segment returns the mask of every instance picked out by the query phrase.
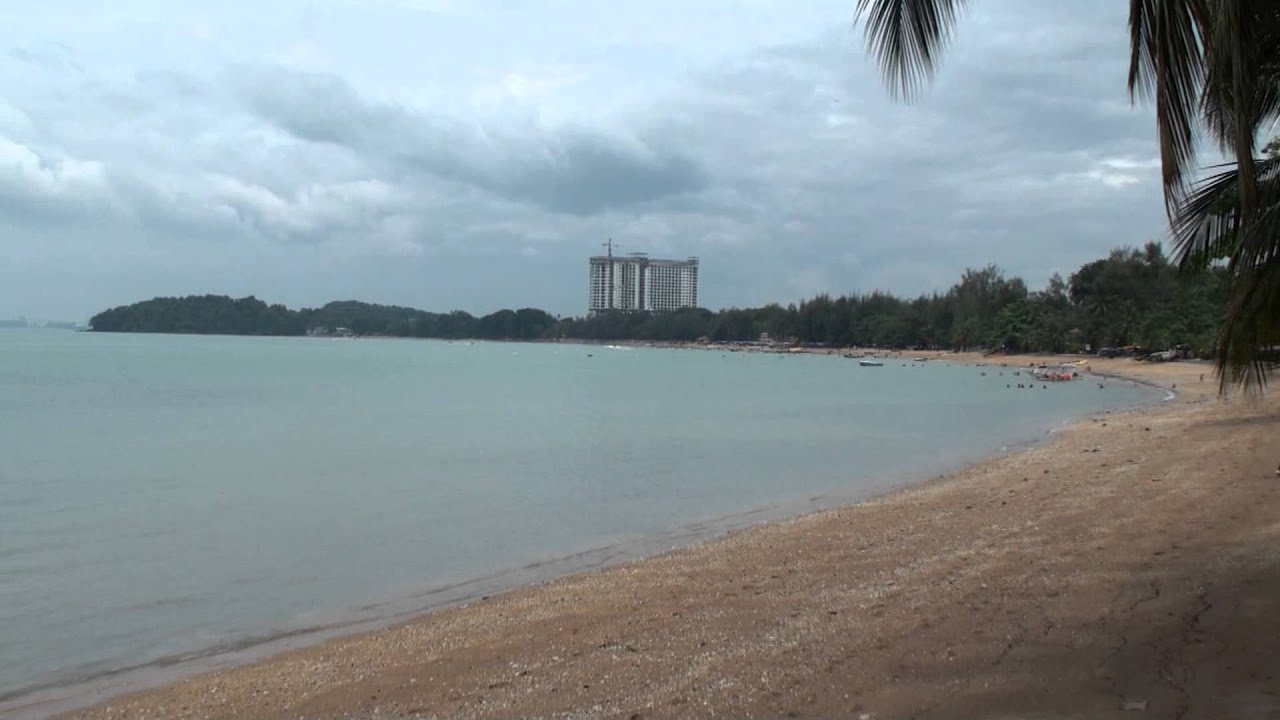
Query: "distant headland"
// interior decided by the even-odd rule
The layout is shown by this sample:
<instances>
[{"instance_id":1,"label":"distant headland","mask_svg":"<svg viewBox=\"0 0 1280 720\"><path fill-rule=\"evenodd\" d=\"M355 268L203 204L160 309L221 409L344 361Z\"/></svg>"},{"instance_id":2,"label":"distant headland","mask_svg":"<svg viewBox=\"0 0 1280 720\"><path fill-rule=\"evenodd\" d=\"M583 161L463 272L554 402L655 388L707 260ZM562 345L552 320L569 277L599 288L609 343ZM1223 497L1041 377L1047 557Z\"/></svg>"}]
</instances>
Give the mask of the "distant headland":
<instances>
[{"instance_id":1,"label":"distant headland","mask_svg":"<svg viewBox=\"0 0 1280 720\"><path fill-rule=\"evenodd\" d=\"M714 311L694 307L662 312L604 311L582 318L560 318L538 308L502 310L479 317L460 310L444 313L354 301L331 302L319 308L295 310L250 297L236 299L217 295L159 297L95 314L89 325L96 332L121 332L299 336L407 337L444 339L653 341L658 342L757 342L761 340L836 347L861 346L944 349L995 349L1013 352L1070 352L1129 345L1158 351L1179 346L1198 355L1210 355L1225 309L1225 284L1220 268L1186 276L1168 261L1157 243L1140 249L1124 248L1082 266L1066 280L1055 274L1045 289L1030 293L1021 277L1009 277L995 265L969 270L948 291L904 299L880 291L834 297L823 294L797 304Z\"/></svg>"}]
</instances>

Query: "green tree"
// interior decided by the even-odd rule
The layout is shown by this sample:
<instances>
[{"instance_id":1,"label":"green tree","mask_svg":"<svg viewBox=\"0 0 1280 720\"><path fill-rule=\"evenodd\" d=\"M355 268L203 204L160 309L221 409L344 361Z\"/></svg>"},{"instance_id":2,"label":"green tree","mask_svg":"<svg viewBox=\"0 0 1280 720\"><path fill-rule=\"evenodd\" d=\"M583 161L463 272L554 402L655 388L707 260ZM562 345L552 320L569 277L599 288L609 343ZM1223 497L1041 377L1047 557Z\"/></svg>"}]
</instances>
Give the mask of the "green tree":
<instances>
[{"instance_id":1,"label":"green tree","mask_svg":"<svg viewBox=\"0 0 1280 720\"><path fill-rule=\"evenodd\" d=\"M961 349L968 349L982 345L991 338L995 317L1003 308L1026 297L1027 291L1024 282L1019 278L1005 278L1003 271L995 265L989 265L979 270L967 269L958 284L951 289L954 307L952 339L953 345Z\"/></svg>"}]
</instances>

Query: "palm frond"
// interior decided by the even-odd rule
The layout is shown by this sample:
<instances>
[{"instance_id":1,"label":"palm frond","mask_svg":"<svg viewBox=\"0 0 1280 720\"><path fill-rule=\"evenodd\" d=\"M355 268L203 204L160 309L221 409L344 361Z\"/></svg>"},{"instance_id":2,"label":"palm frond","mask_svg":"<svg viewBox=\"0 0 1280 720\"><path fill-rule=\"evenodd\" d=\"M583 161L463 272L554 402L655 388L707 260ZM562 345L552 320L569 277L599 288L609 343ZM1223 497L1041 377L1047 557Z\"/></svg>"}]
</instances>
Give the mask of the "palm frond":
<instances>
[{"instance_id":1,"label":"palm frond","mask_svg":"<svg viewBox=\"0 0 1280 720\"><path fill-rule=\"evenodd\" d=\"M1224 391L1231 385L1241 386L1247 390L1261 390L1266 384L1270 362L1266 355L1280 340L1280 265L1272 263L1233 274L1226 317L1218 336L1217 365L1221 386Z\"/></svg>"},{"instance_id":2,"label":"palm frond","mask_svg":"<svg viewBox=\"0 0 1280 720\"><path fill-rule=\"evenodd\" d=\"M969 0L858 0L855 11L855 21L866 15L865 36L868 50L876 59L887 85L896 97L911 99L933 78L942 52L950 42L956 23Z\"/></svg>"},{"instance_id":3,"label":"palm frond","mask_svg":"<svg viewBox=\"0 0 1280 720\"><path fill-rule=\"evenodd\" d=\"M1128 84L1131 98L1148 99L1154 95L1167 210L1172 218L1178 202L1187 189L1187 176L1196 154L1195 133L1200 111L1201 90L1204 80L1203 36L1209 19L1204 0L1130 0L1130 25L1131 54Z\"/></svg>"},{"instance_id":4,"label":"palm frond","mask_svg":"<svg viewBox=\"0 0 1280 720\"><path fill-rule=\"evenodd\" d=\"M1220 116L1230 119L1218 128L1220 145L1224 151L1235 155L1239 174L1238 192L1243 221L1247 221L1254 204L1256 190L1253 159L1258 125L1261 120L1258 101L1259 29L1257 13L1250 8L1257 5L1256 0L1215 0L1210 20L1205 52L1207 74L1205 88L1206 105L1213 105L1216 100L1226 111Z\"/></svg>"},{"instance_id":5,"label":"palm frond","mask_svg":"<svg viewBox=\"0 0 1280 720\"><path fill-rule=\"evenodd\" d=\"M1266 351L1280 341L1280 157L1249 162L1255 180L1256 202L1255 210L1246 215L1240 203L1241 174L1236 163L1219 166L1220 171L1202 180L1185 199L1173 221L1173 243L1178 262L1184 270L1202 269L1220 260L1227 261L1230 300L1218 340L1217 365L1223 386L1238 385L1254 390L1265 387Z\"/></svg>"},{"instance_id":6,"label":"palm frond","mask_svg":"<svg viewBox=\"0 0 1280 720\"><path fill-rule=\"evenodd\" d=\"M1257 68L1258 78L1257 110L1263 125L1272 124L1280 119L1280 3L1262 2L1263 8L1255 14Z\"/></svg>"},{"instance_id":7,"label":"palm frond","mask_svg":"<svg viewBox=\"0 0 1280 720\"><path fill-rule=\"evenodd\" d=\"M1239 176L1233 164L1224 166L1228 169L1208 177L1199 182L1179 206L1171 224L1174 256L1181 269L1188 271L1202 269L1218 259L1227 257L1234 253L1239 227L1239 215L1237 190Z\"/></svg>"},{"instance_id":8,"label":"palm frond","mask_svg":"<svg viewBox=\"0 0 1280 720\"><path fill-rule=\"evenodd\" d=\"M1214 260L1232 258L1245 251L1236 236L1245 225L1240 199L1241 174L1238 163L1229 163L1208 168L1219 171L1199 181L1180 205L1171 225L1175 258L1184 269L1194 269ZM1259 220L1264 221L1271 217L1271 212L1280 207L1280 157L1256 159L1249 164L1256 180ZM1268 239L1265 223L1253 236L1260 241ZM1278 235L1266 242L1273 244L1280 241ZM1253 261L1242 258L1241 262L1247 264Z\"/></svg>"}]
</instances>

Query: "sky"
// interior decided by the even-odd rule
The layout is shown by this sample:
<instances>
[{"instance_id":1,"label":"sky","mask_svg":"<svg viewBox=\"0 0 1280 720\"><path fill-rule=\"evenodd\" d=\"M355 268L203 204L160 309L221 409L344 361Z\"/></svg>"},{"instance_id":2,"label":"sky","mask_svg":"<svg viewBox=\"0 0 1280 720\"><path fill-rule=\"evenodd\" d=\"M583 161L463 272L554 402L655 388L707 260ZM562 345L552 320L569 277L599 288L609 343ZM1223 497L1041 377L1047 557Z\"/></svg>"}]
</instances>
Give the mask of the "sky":
<instances>
[{"instance_id":1,"label":"sky","mask_svg":"<svg viewBox=\"0 0 1280 720\"><path fill-rule=\"evenodd\" d=\"M966 268L994 263L1036 288L1119 245L1138 245L1165 237L1153 112L1128 99L1125 2L979 0L965 16L934 83L912 103L893 99L867 52L849 0L716 0L603 3L580 0L273 0L174 3L167 0L7 0L0 5L0 316L82 321L103 309L157 296L215 293L308 307L343 298L480 314L506 307L541 307L557 315L585 314L588 260L611 237L621 251L701 259L700 302L714 309L881 289L908 296L948 288Z\"/></svg>"}]
</instances>

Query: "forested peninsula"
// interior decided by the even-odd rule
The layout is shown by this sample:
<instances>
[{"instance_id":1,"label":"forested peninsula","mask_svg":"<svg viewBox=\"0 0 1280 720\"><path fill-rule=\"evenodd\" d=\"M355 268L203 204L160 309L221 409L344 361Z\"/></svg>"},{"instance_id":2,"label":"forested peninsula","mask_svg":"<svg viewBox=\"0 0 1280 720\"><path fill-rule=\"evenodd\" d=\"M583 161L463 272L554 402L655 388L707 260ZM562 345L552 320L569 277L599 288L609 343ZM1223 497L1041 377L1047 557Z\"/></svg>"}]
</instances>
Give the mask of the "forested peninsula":
<instances>
[{"instance_id":1,"label":"forested peninsula","mask_svg":"<svg viewBox=\"0 0 1280 720\"><path fill-rule=\"evenodd\" d=\"M1223 270L1215 268L1188 274L1171 264L1157 243L1139 249L1123 248L1083 266L1066 279L1056 274L1042 291L1029 292L1022 278L1008 276L996 266L967 270L950 290L907 299L880 292L833 297L824 294L797 304L714 311L693 308L669 313L606 312L583 318L559 318L539 309L503 310L479 317L462 311L442 313L352 301L332 302L319 308L295 310L249 297L238 299L213 295L153 299L104 311L90 320L93 331L294 336L331 334L454 339L531 340L753 341L765 334L774 340L834 346L874 346L896 348L999 349L1011 352L1062 352L1132 345L1156 350L1184 345L1197 355L1209 356L1224 314L1226 295Z\"/></svg>"}]
</instances>

